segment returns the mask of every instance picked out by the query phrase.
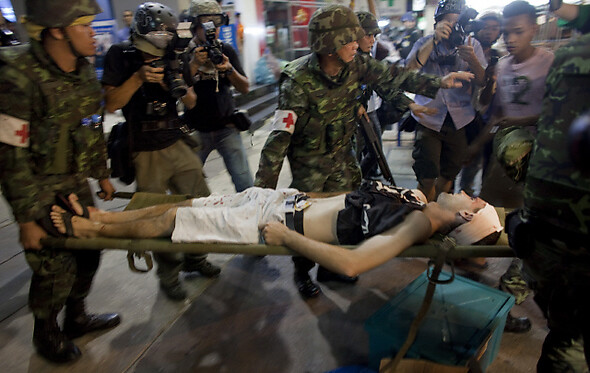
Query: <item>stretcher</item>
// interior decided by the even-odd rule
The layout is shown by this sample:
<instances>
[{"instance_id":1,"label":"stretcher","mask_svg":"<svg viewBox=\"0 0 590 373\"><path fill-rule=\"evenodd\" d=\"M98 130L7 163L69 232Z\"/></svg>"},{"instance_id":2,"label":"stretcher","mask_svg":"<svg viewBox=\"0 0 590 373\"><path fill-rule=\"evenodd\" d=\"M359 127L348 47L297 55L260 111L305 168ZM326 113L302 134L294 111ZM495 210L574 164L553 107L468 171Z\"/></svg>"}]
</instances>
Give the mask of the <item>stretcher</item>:
<instances>
[{"instance_id":1,"label":"stretcher","mask_svg":"<svg viewBox=\"0 0 590 373\"><path fill-rule=\"evenodd\" d=\"M145 258L149 268L150 266L151 258L147 252L175 252L202 254L212 253L227 254L258 255L298 255L297 253L283 246L278 246L259 244L205 243L173 243L169 238L145 239L95 238L88 239L51 237L43 240L43 244L45 248L76 250L91 250L109 249L130 251L128 258L131 270L138 270L134 264L131 254ZM478 246L472 245L464 246L456 245L447 254L447 259L473 258L480 257L513 257L514 253L508 244L506 235L503 231L496 245ZM175 195L168 195L138 192L132 194L131 200L125 210L132 210L164 203L174 203L186 200L189 196ZM402 252L398 257L413 257L432 258L436 257L438 250L437 245L443 239L443 235L435 235L423 244L412 246ZM503 224L506 212L503 208L496 208ZM353 250L356 246L342 246ZM117 197L126 196L120 192Z\"/></svg>"}]
</instances>

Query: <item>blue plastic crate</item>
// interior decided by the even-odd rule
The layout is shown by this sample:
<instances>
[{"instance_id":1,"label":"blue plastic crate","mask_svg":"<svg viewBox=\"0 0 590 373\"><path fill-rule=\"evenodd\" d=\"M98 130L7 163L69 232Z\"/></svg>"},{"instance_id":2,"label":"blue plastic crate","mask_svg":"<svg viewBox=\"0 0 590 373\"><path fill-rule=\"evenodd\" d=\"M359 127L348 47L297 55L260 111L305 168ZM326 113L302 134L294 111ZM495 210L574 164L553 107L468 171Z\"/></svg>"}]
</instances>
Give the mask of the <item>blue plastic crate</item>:
<instances>
[{"instance_id":1,"label":"blue plastic crate","mask_svg":"<svg viewBox=\"0 0 590 373\"><path fill-rule=\"evenodd\" d=\"M478 361L484 370L490 365L498 352L507 315L514 304L514 296L457 275L454 281L445 285L437 285L431 305L419 329L415 342L407 353L406 358L422 359L448 365L465 366L470 358L480 351L486 350ZM369 335L369 367L377 369L382 358L394 356L406 339L411 324L421 306L428 283L425 272L423 273L366 321L365 328ZM450 278L450 273L442 271L440 279Z\"/></svg>"}]
</instances>

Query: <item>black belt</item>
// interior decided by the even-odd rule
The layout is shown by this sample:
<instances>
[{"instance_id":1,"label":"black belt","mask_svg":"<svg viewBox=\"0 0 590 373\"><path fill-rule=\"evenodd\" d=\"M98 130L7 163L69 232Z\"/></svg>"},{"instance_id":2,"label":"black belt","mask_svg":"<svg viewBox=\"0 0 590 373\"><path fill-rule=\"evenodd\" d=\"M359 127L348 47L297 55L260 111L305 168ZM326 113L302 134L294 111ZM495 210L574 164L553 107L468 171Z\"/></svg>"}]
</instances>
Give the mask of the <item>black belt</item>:
<instances>
[{"instance_id":1,"label":"black belt","mask_svg":"<svg viewBox=\"0 0 590 373\"><path fill-rule=\"evenodd\" d=\"M159 120L141 121L141 131L153 131L167 129L179 129L185 125L179 118L168 120Z\"/></svg>"},{"instance_id":2,"label":"black belt","mask_svg":"<svg viewBox=\"0 0 590 373\"><path fill-rule=\"evenodd\" d=\"M304 235L303 222L303 210L296 210L297 202L308 198L308 196L303 193L300 193L295 195L287 197L285 200L285 207L291 209L285 213L285 224L288 228L297 232Z\"/></svg>"},{"instance_id":3,"label":"black belt","mask_svg":"<svg viewBox=\"0 0 590 373\"><path fill-rule=\"evenodd\" d=\"M290 211L285 213L285 224L288 228L297 232L303 235L304 234L303 225L303 211L301 210L293 210L295 211Z\"/></svg>"}]
</instances>

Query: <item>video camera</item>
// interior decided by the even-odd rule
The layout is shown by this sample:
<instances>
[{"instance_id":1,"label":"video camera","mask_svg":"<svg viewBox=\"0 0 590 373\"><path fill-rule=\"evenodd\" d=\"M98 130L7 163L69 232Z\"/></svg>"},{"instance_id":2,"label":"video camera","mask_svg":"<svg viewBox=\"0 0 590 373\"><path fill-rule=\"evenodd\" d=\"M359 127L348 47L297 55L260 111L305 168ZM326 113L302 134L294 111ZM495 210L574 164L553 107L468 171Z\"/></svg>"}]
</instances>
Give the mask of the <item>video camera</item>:
<instances>
[{"instance_id":1,"label":"video camera","mask_svg":"<svg viewBox=\"0 0 590 373\"><path fill-rule=\"evenodd\" d=\"M467 7L461 13L458 20L453 29L449 37L449 42L453 48L464 44L465 38L468 35L472 33L476 33L484 27L485 27L485 22L477 20L473 20L477 17L478 13L475 9Z\"/></svg>"},{"instance_id":2,"label":"video camera","mask_svg":"<svg viewBox=\"0 0 590 373\"><path fill-rule=\"evenodd\" d=\"M171 94L174 98L179 98L185 95L188 89L188 86L192 86L192 78L190 70L190 53L188 53L188 47L193 35L190 29L191 22L180 22L173 37L167 46L166 51L162 59L151 62L151 67L164 67L164 82L168 87Z\"/></svg>"},{"instance_id":3,"label":"video camera","mask_svg":"<svg viewBox=\"0 0 590 373\"><path fill-rule=\"evenodd\" d=\"M209 58L214 65L222 64L223 58L222 46L221 42L217 39L216 34L216 27L213 21L201 23L201 25L205 33L205 37L204 50L207 51Z\"/></svg>"}]
</instances>

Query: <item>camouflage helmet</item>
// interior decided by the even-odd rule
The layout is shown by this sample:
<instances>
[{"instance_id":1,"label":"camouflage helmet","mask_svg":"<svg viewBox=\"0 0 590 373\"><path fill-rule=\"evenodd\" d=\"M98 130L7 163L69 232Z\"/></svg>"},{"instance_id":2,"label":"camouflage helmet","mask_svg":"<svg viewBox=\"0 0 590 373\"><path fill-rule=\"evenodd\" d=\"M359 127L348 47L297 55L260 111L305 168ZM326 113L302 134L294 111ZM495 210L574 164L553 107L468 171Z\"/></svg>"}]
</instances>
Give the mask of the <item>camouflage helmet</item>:
<instances>
[{"instance_id":1,"label":"camouflage helmet","mask_svg":"<svg viewBox=\"0 0 590 373\"><path fill-rule=\"evenodd\" d=\"M90 16L100 14L102 10L95 0L52 1L42 0L26 0L25 6L27 20L40 26L49 27L66 27L70 25L77 19L84 16Z\"/></svg>"},{"instance_id":2,"label":"camouflage helmet","mask_svg":"<svg viewBox=\"0 0 590 373\"><path fill-rule=\"evenodd\" d=\"M465 0L440 0L437 7L435 11L434 17L436 22L440 21L444 15L449 14L460 14L465 6Z\"/></svg>"},{"instance_id":3,"label":"camouflage helmet","mask_svg":"<svg viewBox=\"0 0 590 373\"><path fill-rule=\"evenodd\" d=\"M380 28L379 28L377 19L372 13L364 11L356 12L357 17L362 28L367 35L376 35L382 32Z\"/></svg>"},{"instance_id":4,"label":"camouflage helmet","mask_svg":"<svg viewBox=\"0 0 590 373\"><path fill-rule=\"evenodd\" d=\"M189 13L192 18L200 24L205 22L212 21L215 25L217 27L228 24L228 20L221 7L216 0L191 0L191 3Z\"/></svg>"},{"instance_id":5,"label":"camouflage helmet","mask_svg":"<svg viewBox=\"0 0 590 373\"><path fill-rule=\"evenodd\" d=\"M223 13L222 8L216 0L191 0L190 9L190 16L196 17L206 15L217 15Z\"/></svg>"},{"instance_id":6,"label":"camouflage helmet","mask_svg":"<svg viewBox=\"0 0 590 373\"><path fill-rule=\"evenodd\" d=\"M159 3L153 2L147 2L140 5L136 10L131 27L131 38L134 45L140 50L155 56L163 56L166 48L174 36L178 22L176 15L169 7Z\"/></svg>"},{"instance_id":7,"label":"camouflage helmet","mask_svg":"<svg viewBox=\"0 0 590 373\"><path fill-rule=\"evenodd\" d=\"M309 25L309 42L311 50L319 54L330 54L335 52L348 43L358 40L364 36L364 32L360 25L357 17L351 9L345 6L339 5L329 5L315 11L310 20Z\"/></svg>"}]
</instances>

